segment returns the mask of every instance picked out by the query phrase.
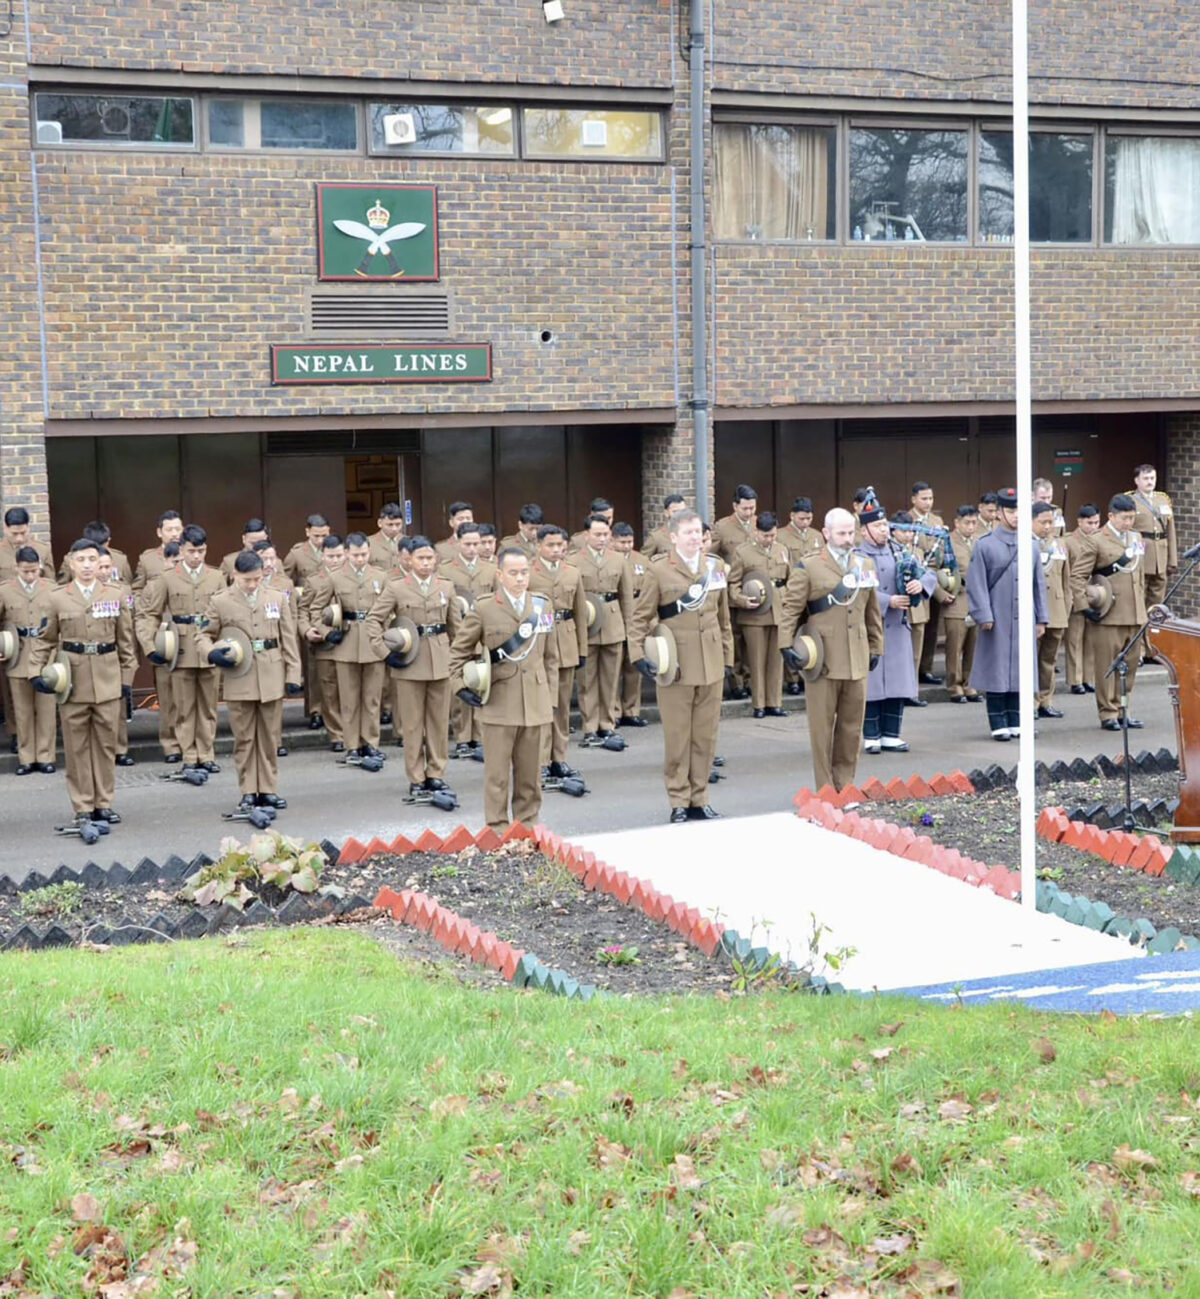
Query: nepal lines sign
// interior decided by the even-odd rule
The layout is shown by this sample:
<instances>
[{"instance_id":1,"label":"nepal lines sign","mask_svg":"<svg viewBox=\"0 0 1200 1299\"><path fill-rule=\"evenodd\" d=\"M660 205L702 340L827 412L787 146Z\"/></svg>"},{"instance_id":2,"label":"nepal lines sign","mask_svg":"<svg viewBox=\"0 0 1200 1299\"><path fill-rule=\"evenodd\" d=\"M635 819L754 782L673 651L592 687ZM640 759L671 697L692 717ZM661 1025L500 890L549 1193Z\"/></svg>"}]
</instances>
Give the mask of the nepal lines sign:
<instances>
[{"instance_id":1,"label":"nepal lines sign","mask_svg":"<svg viewBox=\"0 0 1200 1299\"><path fill-rule=\"evenodd\" d=\"M321 384L488 382L492 379L491 344L395 344L383 346L327 346L301 344L297 345L272 345L271 350L272 383L276 385Z\"/></svg>"},{"instance_id":2,"label":"nepal lines sign","mask_svg":"<svg viewBox=\"0 0 1200 1299\"><path fill-rule=\"evenodd\" d=\"M318 277L323 281L413 282L439 280L437 193L436 186L321 183L317 184L318 248Z\"/></svg>"}]
</instances>

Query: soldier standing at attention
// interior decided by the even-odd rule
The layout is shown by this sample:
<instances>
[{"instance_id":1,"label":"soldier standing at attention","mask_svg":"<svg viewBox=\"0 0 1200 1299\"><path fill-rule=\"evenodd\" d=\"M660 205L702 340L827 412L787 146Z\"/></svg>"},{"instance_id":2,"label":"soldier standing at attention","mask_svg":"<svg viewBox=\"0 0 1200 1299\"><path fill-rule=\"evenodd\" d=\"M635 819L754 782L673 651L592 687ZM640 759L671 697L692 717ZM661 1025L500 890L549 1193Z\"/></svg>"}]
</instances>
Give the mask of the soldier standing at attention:
<instances>
[{"instance_id":1,"label":"soldier standing at attention","mask_svg":"<svg viewBox=\"0 0 1200 1299\"><path fill-rule=\"evenodd\" d=\"M398 544L404 533L404 514L401 506L393 501L383 504L377 519L377 531L368 538L370 552L368 562L391 576L398 572Z\"/></svg>"},{"instance_id":2,"label":"soldier standing at attention","mask_svg":"<svg viewBox=\"0 0 1200 1299\"><path fill-rule=\"evenodd\" d=\"M717 819L721 815L708 804L709 777L716 751L724 674L732 663L732 630L729 616L727 575L721 559L703 553L703 523L694 510L678 510L669 523L672 551L651 563L629 627L629 652L639 672L655 682L664 741L664 777L670 805L670 823ZM671 631L678 653L679 674L673 682L660 681L645 654L645 642L660 624Z\"/></svg>"},{"instance_id":3,"label":"soldier standing at attention","mask_svg":"<svg viewBox=\"0 0 1200 1299\"><path fill-rule=\"evenodd\" d=\"M591 515L584 530L584 544L574 557L574 564L580 573L585 593L594 610L594 620L588 629L588 649L579 684L579 702L583 726L582 747L597 747L614 734L619 705L620 671L629 618L632 613L632 574L623 557L610 551L611 529L603 515Z\"/></svg>"},{"instance_id":4,"label":"soldier standing at attention","mask_svg":"<svg viewBox=\"0 0 1200 1299\"><path fill-rule=\"evenodd\" d=\"M397 725L402 733L405 765L410 795L448 789L444 777L448 756L448 736L450 705L450 646L461 619L452 584L437 576L437 555L431 539L417 536L411 540L412 571L405 576L390 578L371 608L365 631L373 651L383 658L395 688ZM390 650L383 636L398 617L410 619L416 630L415 653Z\"/></svg>"},{"instance_id":5,"label":"soldier standing at attention","mask_svg":"<svg viewBox=\"0 0 1200 1299\"><path fill-rule=\"evenodd\" d=\"M248 641L251 663L247 671L225 674L224 694L235 745L234 755L241 795L240 807L264 806L283 810L287 800L277 794L278 749L282 741L282 697L300 694L300 657L295 618L291 604L280 599L277 591L262 584L262 561L254 551L241 553L235 562L234 586L213 596L205 615L205 624L197 633L198 655L220 669L239 668L234 651L217 643L236 628Z\"/></svg>"},{"instance_id":6,"label":"soldier standing at attention","mask_svg":"<svg viewBox=\"0 0 1200 1299\"><path fill-rule=\"evenodd\" d=\"M1066 633L1072 601L1069 578L1069 566L1065 544L1056 534L1055 508L1050 501L1034 502L1032 526L1046 587L1048 619L1046 629L1039 642L1037 659L1038 681L1036 718L1041 719L1055 719L1064 716L1061 711L1053 707L1056 666L1059 648Z\"/></svg>"},{"instance_id":7,"label":"soldier standing at attention","mask_svg":"<svg viewBox=\"0 0 1200 1299\"><path fill-rule=\"evenodd\" d=\"M495 590L497 577L496 566L480 557L480 528L470 520L459 525L454 557L440 565L439 576L450 583L461 603L460 610L464 615L484 597ZM478 713L456 697L451 706L451 724L456 743L453 757L482 759L482 737Z\"/></svg>"},{"instance_id":8,"label":"soldier standing at attention","mask_svg":"<svg viewBox=\"0 0 1200 1299\"><path fill-rule=\"evenodd\" d=\"M56 587L42 573L42 555L31 545L16 548L11 578L0 579L0 627L9 622L15 631L15 645L9 646L10 656L3 662L3 671L11 692L12 711L6 714L15 730L18 746L17 776L37 773L54 774L56 752L56 712L53 698L35 689L32 647L48 626L49 600Z\"/></svg>"},{"instance_id":9,"label":"soldier standing at attention","mask_svg":"<svg viewBox=\"0 0 1200 1299\"><path fill-rule=\"evenodd\" d=\"M261 558L263 566L262 583L273 588L281 593L286 601L291 603L295 613L295 585L282 570L274 543L267 538L253 544L250 549Z\"/></svg>"},{"instance_id":10,"label":"soldier standing at attention","mask_svg":"<svg viewBox=\"0 0 1200 1299\"><path fill-rule=\"evenodd\" d=\"M958 507L953 523L951 542L961 583L958 594L942 608L945 642L946 683L951 703L981 702L981 696L969 684L976 644L977 630L969 615L966 580L973 554L979 521L977 506L965 504Z\"/></svg>"},{"instance_id":11,"label":"soldier standing at attention","mask_svg":"<svg viewBox=\"0 0 1200 1299\"><path fill-rule=\"evenodd\" d=\"M970 684L985 695L992 739L1003 742L1019 736L1021 723L1018 651L1020 628L1018 614L1017 545L1018 508L1016 488L1006 488L998 493L999 521L995 529L977 543L968 575L969 611L979 630L976 654ZM1035 635L1042 637L1048 617L1044 577L1040 560L1035 549L1033 563Z\"/></svg>"},{"instance_id":12,"label":"soldier standing at attention","mask_svg":"<svg viewBox=\"0 0 1200 1299\"><path fill-rule=\"evenodd\" d=\"M538 534L545 521L542 509L537 503L527 503L520 508L517 532L501 539L499 548L518 548L524 551L532 563L538 552Z\"/></svg>"},{"instance_id":13,"label":"soldier standing at attention","mask_svg":"<svg viewBox=\"0 0 1200 1299\"><path fill-rule=\"evenodd\" d=\"M778 541L778 526L775 514L767 511L757 515L754 539L736 548L728 576L729 583L728 598L735 625L741 632L746 648L746 665L750 679L754 719L782 717L783 661L780 654L779 625L782 619L782 593L788 582L792 564L788 548ZM746 590L746 581L752 574L753 589Z\"/></svg>"},{"instance_id":14,"label":"soldier standing at attention","mask_svg":"<svg viewBox=\"0 0 1200 1299\"><path fill-rule=\"evenodd\" d=\"M1066 645L1065 661L1067 686L1072 694L1081 695L1095 692L1094 679L1095 671L1090 654L1090 648L1085 639L1085 630L1088 620L1085 616L1086 600L1082 591L1077 594L1072 587L1071 596L1072 602L1065 639ZM1084 504L1079 508L1076 528L1065 535L1064 542L1067 552L1069 570L1073 567L1084 539L1098 532L1103 523L1098 507L1093 504Z\"/></svg>"},{"instance_id":15,"label":"soldier standing at attention","mask_svg":"<svg viewBox=\"0 0 1200 1299\"><path fill-rule=\"evenodd\" d=\"M944 679L933 672L933 661L938 633L940 606L949 599L941 587L936 587L931 599L927 601L927 616L920 631L914 630L914 645L919 639L918 681L923 684L941 685ZM946 528L943 519L933 510L934 498L933 490L927 482L919 481L913 484L909 512L913 522L931 528ZM925 556L939 545L939 539L931 535L918 533L914 537L914 547L925 563Z\"/></svg>"},{"instance_id":16,"label":"soldier standing at attention","mask_svg":"<svg viewBox=\"0 0 1200 1299\"><path fill-rule=\"evenodd\" d=\"M167 546L178 546L185 526L178 511L172 509L163 512L159 517L155 532L159 539L158 546L143 550L139 556L132 585L135 594L143 591L150 580L160 576L177 561L167 556Z\"/></svg>"},{"instance_id":17,"label":"soldier standing at attention","mask_svg":"<svg viewBox=\"0 0 1200 1299\"><path fill-rule=\"evenodd\" d=\"M978 514L979 518L978 537L980 538L994 530L999 520L999 499L996 492L989 491L981 493L978 505Z\"/></svg>"},{"instance_id":18,"label":"soldier standing at attention","mask_svg":"<svg viewBox=\"0 0 1200 1299\"><path fill-rule=\"evenodd\" d=\"M830 784L839 791L855 779L867 699L867 677L885 649L882 615L875 594L878 582L872 560L854 552L854 537L860 521L850 512L836 507L825 514L825 549L794 566L784 596L780 641L785 662L799 671L802 661L791 645L802 624L809 635L821 638L824 660L819 676L806 684L806 701L816 789Z\"/></svg>"},{"instance_id":19,"label":"soldier standing at attention","mask_svg":"<svg viewBox=\"0 0 1200 1299\"><path fill-rule=\"evenodd\" d=\"M813 527L813 508L811 498L800 496L794 499L787 525L779 530L778 539L788 550L793 564L820 552L825 544L820 530Z\"/></svg>"},{"instance_id":20,"label":"soldier standing at attention","mask_svg":"<svg viewBox=\"0 0 1200 1299\"><path fill-rule=\"evenodd\" d=\"M332 532L328 521L323 515L314 513L308 516L305 527L305 541L294 544L283 559L284 572L301 592L307 587L310 579L325 570L324 542ZM318 667L319 661L312 644L307 644L305 656L305 709L310 730L320 729L327 721L323 717L323 702Z\"/></svg>"},{"instance_id":21,"label":"soldier standing at attention","mask_svg":"<svg viewBox=\"0 0 1200 1299\"><path fill-rule=\"evenodd\" d=\"M386 671L380 646L376 647L367 635L366 624L371 610L382 595L387 578L385 572L369 563L369 542L362 532L347 535L345 542L346 562L329 575L329 595L341 608L341 629L329 628L325 633L326 655L334 669L340 717L348 758L385 758L379 747L381 724L381 706Z\"/></svg>"},{"instance_id":22,"label":"soldier standing at attention","mask_svg":"<svg viewBox=\"0 0 1200 1299\"><path fill-rule=\"evenodd\" d=\"M447 538L435 545L440 564L446 564L453 560L459 552L460 530L464 525L474 523L473 508L470 503L463 501L454 501L448 506L447 515L449 534Z\"/></svg>"},{"instance_id":23,"label":"soldier standing at attention","mask_svg":"<svg viewBox=\"0 0 1200 1299\"><path fill-rule=\"evenodd\" d=\"M550 683L554 718L543 739L542 767L550 778L561 779L579 774L567 763L571 695L577 668L586 661L588 650L587 605L581 576L577 567L565 561L568 539L566 530L555 525L543 525L539 528L538 557L532 562L529 590L548 599L552 605L556 628L557 668Z\"/></svg>"},{"instance_id":24,"label":"soldier standing at attention","mask_svg":"<svg viewBox=\"0 0 1200 1299\"><path fill-rule=\"evenodd\" d=\"M519 548L501 550L497 558L497 591L480 599L463 620L453 641L450 672L462 701L479 712L484 750L484 809L487 825L500 835L516 820L529 827L536 821L542 802L540 772L545 728L551 724L552 706L550 680L558 665L553 607L547 598L528 592L530 562ZM486 700L463 683L463 668L482 651L490 664L491 685Z\"/></svg>"},{"instance_id":25,"label":"soldier standing at attention","mask_svg":"<svg viewBox=\"0 0 1200 1299\"><path fill-rule=\"evenodd\" d=\"M269 540L269 530L263 519L251 518L245 523L241 538L241 546L237 550L227 553L222 559L219 570L227 585L233 582L234 565L238 555L246 550L254 550L260 542ZM278 568L278 559L275 564Z\"/></svg>"},{"instance_id":26,"label":"soldier standing at attention","mask_svg":"<svg viewBox=\"0 0 1200 1299\"><path fill-rule=\"evenodd\" d=\"M105 550L101 550L97 564L97 578L102 585L110 585L118 590L132 618L136 619L136 600L131 588L114 576L111 555ZM135 765L135 761L129 753L129 724L132 712L132 691L125 692L118 715L118 729L116 766L127 767Z\"/></svg>"},{"instance_id":27,"label":"soldier standing at attention","mask_svg":"<svg viewBox=\"0 0 1200 1299\"><path fill-rule=\"evenodd\" d=\"M613 525L615 517L615 510L612 504L606 498L598 497L592 499L587 519L598 516L606 522L610 529ZM588 524L585 519L584 528L570 536L568 553L573 563L575 554L583 548L588 542Z\"/></svg>"},{"instance_id":28,"label":"soldier standing at attention","mask_svg":"<svg viewBox=\"0 0 1200 1299\"><path fill-rule=\"evenodd\" d=\"M101 583L96 573L100 552L96 542L83 537L71 546L66 561L71 573L71 582L54 590L47 599L46 629L31 647L31 668L39 675L57 652L66 663L71 674L71 695L59 704L69 793L77 823L86 820L120 823L121 817L113 808L118 722L124 693L130 689L137 664L131 612L119 588ZM34 678L36 690L51 694L55 690L38 675Z\"/></svg>"},{"instance_id":29,"label":"soldier standing at attention","mask_svg":"<svg viewBox=\"0 0 1200 1299\"><path fill-rule=\"evenodd\" d=\"M754 523L758 510L757 491L747 484L739 484L734 490L731 513L717 520L712 529L711 551L723 560L727 568L731 568L738 548L754 538ZM731 699L750 699L749 674L746 667L746 645L740 627L735 624L733 628L734 642L734 658L733 673L729 695Z\"/></svg>"},{"instance_id":30,"label":"soldier standing at attention","mask_svg":"<svg viewBox=\"0 0 1200 1299\"><path fill-rule=\"evenodd\" d=\"M92 542L99 552L107 551L112 560L114 580L132 588L134 573L126 554L111 544L111 530L103 520L93 520L88 522L82 530L81 539ZM69 560L64 557L58 576L59 583L64 585L72 582L72 574Z\"/></svg>"},{"instance_id":31,"label":"soldier standing at attention","mask_svg":"<svg viewBox=\"0 0 1200 1299\"><path fill-rule=\"evenodd\" d=\"M494 565L498 547L498 536L496 526L487 522L483 522L478 525L480 540L480 558Z\"/></svg>"},{"instance_id":32,"label":"soldier standing at attention","mask_svg":"<svg viewBox=\"0 0 1200 1299\"><path fill-rule=\"evenodd\" d=\"M1178 571L1178 553L1173 505L1168 494L1156 490L1157 472L1154 466L1142 463L1133 470L1135 487L1131 495L1136 507L1135 529L1140 533L1145 549L1142 566L1144 577L1145 602L1148 608L1164 602L1168 579ZM1157 661L1143 642L1142 662Z\"/></svg>"},{"instance_id":33,"label":"soldier standing at attention","mask_svg":"<svg viewBox=\"0 0 1200 1299\"><path fill-rule=\"evenodd\" d=\"M669 527L672 517L686 506L685 497L676 493L671 493L664 497L663 504L664 521L649 534L643 543L642 552L647 558L652 560L660 555L669 553L671 546Z\"/></svg>"},{"instance_id":34,"label":"soldier standing at attention","mask_svg":"<svg viewBox=\"0 0 1200 1299\"><path fill-rule=\"evenodd\" d=\"M324 615L333 600L333 577L345 564L345 545L340 535L329 533L322 542L323 567L311 571L296 601L296 615L300 643L308 648L313 663L310 688L317 691L322 702L321 723L327 731L331 752L344 753L343 727L336 666L325 648L327 631L331 628Z\"/></svg>"},{"instance_id":35,"label":"soldier standing at attention","mask_svg":"<svg viewBox=\"0 0 1200 1299\"><path fill-rule=\"evenodd\" d=\"M628 640L622 643L622 664L619 685L617 727L643 728L649 724L641 715L643 677L633 666L628 653ZM650 562L644 554L634 548L634 530L630 524L619 522L613 525L610 549L613 553L622 556L631 576L631 607L637 603Z\"/></svg>"},{"instance_id":36,"label":"soldier standing at attention","mask_svg":"<svg viewBox=\"0 0 1200 1299\"><path fill-rule=\"evenodd\" d=\"M1041 503L1050 504L1053 510L1053 524L1051 530L1051 535L1062 535L1065 531L1065 521L1061 510L1054 503L1054 486L1051 480L1043 477L1034 478L1032 486L1032 501L1035 505Z\"/></svg>"}]
</instances>

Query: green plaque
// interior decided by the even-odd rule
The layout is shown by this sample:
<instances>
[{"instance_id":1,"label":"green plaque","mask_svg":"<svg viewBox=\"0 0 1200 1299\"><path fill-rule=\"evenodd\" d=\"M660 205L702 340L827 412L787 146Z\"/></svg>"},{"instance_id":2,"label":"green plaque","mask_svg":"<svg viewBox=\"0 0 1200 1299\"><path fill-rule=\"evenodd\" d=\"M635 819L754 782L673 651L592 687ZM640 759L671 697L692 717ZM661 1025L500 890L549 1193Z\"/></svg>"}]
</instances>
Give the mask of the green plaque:
<instances>
[{"instance_id":1,"label":"green plaque","mask_svg":"<svg viewBox=\"0 0 1200 1299\"><path fill-rule=\"evenodd\" d=\"M317 185L318 247L318 276L323 281L436 281L439 277L437 195L435 186L322 183Z\"/></svg>"},{"instance_id":2,"label":"green plaque","mask_svg":"<svg viewBox=\"0 0 1200 1299\"><path fill-rule=\"evenodd\" d=\"M492 379L491 344L405 344L358 346L323 346L315 344L275 345L271 347L272 383L276 385L311 384L345 384L487 382Z\"/></svg>"}]
</instances>

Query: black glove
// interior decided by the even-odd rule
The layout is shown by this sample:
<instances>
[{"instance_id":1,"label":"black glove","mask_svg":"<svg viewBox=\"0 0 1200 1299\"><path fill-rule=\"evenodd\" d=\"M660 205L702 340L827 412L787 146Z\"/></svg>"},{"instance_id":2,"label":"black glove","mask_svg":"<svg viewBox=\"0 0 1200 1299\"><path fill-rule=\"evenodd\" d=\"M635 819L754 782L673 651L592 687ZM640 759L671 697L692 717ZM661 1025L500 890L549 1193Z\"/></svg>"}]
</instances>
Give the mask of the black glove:
<instances>
[{"instance_id":1,"label":"black glove","mask_svg":"<svg viewBox=\"0 0 1200 1299\"><path fill-rule=\"evenodd\" d=\"M296 696L303 693L303 684L290 682L285 685L285 691L288 696Z\"/></svg>"},{"instance_id":2,"label":"black glove","mask_svg":"<svg viewBox=\"0 0 1200 1299\"><path fill-rule=\"evenodd\" d=\"M33 677L33 683L35 690L41 693L50 694L54 694L54 688L43 680L41 676Z\"/></svg>"},{"instance_id":3,"label":"black glove","mask_svg":"<svg viewBox=\"0 0 1200 1299\"><path fill-rule=\"evenodd\" d=\"M336 646L343 641L345 633L339 629L331 629L325 636L325 644Z\"/></svg>"},{"instance_id":4,"label":"black glove","mask_svg":"<svg viewBox=\"0 0 1200 1299\"><path fill-rule=\"evenodd\" d=\"M235 657L232 650L226 647L215 647L208 654L208 661L213 664L220 667L232 667L235 663Z\"/></svg>"},{"instance_id":5,"label":"black glove","mask_svg":"<svg viewBox=\"0 0 1200 1299\"><path fill-rule=\"evenodd\" d=\"M132 697L132 685L122 685L121 692L122 698L128 700Z\"/></svg>"},{"instance_id":6,"label":"black glove","mask_svg":"<svg viewBox=\"0 0 1200 1299\"><path fill-rule=\"evenodd\" d=\"M655 671L646 658L642 657L635 661L633 665L641 675L650 681L655 681L657 676Z\"/></svg>"},{"instance_id":7,"label":"black glove","mask_svg":"<svg viewBox=\"0 0 1200 1299\"><path fill-rule=\"evenodd\" d=\"M869 656L869 670L874 671L880 662L881 656L877 654L873 654Z\"/></svg>"},{"instance_id":8,"label":"black glove","mask_svg":"<svg viewBox=\"0 0 1200 1299\"><path fill-rule=\"evenodd\" d=\"M387 666L396 669L401 669L405 667L402 654L397 650L393 650L386 656L384 661Z\"/></svg>"},{"instance_id":9,"label":"black glove","mask_svg":"<svg viewBox=\"0 0 1200 1299\"><path fill-rule=\"evenodd\" d=\"M582 669L585 665L587 661L587 655L583 655L578 659L577 668Z\"/></svg>"},{"instance_id":10,"label":"black glove","mask_svg":"<svg viewBox=\"0 0 1200 1299\"><path fill-rule=\"evenodd\" d=\"M803 665L803 661L801 657L791 646L782 648L781 652L785 664L790 670L798 671L802 669Z\"/></svg>"},{"instance_id":11,"label":"black glove","mask_svg":"<svg viewBox=\"0 0 1200 1299\"><path fill-rule=\"evenodd\" d=\"M465 687L457 692L457 697L469 706L474 708L482 706L483 701L477 692L469 688Z\"/></svg>"},{"instance_id":12,"label":"black glove","mask_svg":"<svg viewBox=\"0 0 1200 1299\"><path fill-rule=\"evenodd\" d=\"M167 660L165 656L156 651L152 651L147 656L148 661L158 666L162 666L166 664Z\"/></svg>"}]
</instances>

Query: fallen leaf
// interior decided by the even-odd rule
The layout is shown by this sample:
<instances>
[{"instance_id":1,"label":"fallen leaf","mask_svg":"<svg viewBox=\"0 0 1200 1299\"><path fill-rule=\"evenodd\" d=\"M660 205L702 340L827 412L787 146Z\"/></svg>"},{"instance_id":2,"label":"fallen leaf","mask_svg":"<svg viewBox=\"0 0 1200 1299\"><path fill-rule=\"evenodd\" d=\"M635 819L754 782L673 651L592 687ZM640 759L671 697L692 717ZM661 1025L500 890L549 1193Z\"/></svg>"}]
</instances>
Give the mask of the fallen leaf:
<instances>
[{"instance_id":1,"label":"fallen leaf","mask_svg":"<svg viewBox=\"0 0 1200 1299\"><path fill-rule=\"evenodd\" d=\"M973 1112L973 1107L967 1102L958 1098L952 1098L940 1103L938 1112L940 1118L950 1121L964 1122Z\"/></svg>"},{"instance_id":2,"label":"fallen leaf","mask_svg":"<svg viewBox=\"0 0 1200 1299\"><path fill-rule=\"evenodd\" d=\"M620 1143L614 1143L601 1136L596 1139L595 1154L597 1165L602 1168L613 1167L629 1160L632 1153L630 1148Z\"/></svg>"},{"instance_id":3,"label":"fallen leaf","mask_svg":"<svg viewBox=\"0 0 1200 1299\"><path fill-rule=\"evenodd\" d=\"M465 1114L469 1103L468 1097L464 1095L448 1095L435 1098L430 1107L430 1118L438 1119Z\"/></svg>"},{"instance_id":4,"label":"fallen leaf","mask_svg":"<svg viewBox=\"0 0 1200 1299\"><path fill-rule=\"evenodd\" d=\"M888 1060L895 1049L894 1047L886 1047L872 1050L870 1054L876 1063L882 1063Z\"/></svg>"},{"instance_id":5,"label":"fallen leaf","mask_svg":"<svg viewBox=\"0 0 1200 1299\"><path fill-rule=\"evenodd\" d=\"M489 1236L486 1242L477 1253L476 1258L481 1263L490 1263L502 1268L512 1269L521 1259L525 1253L526 1243L521 1237L513 1237L497 1233Z\"/></svg>"},{"instance_id":6,"label":"fallen leaf","mask_svg":"<svg viewBox=\"0 0 1200 1299\"><path fill-rule=\"evenodd\" d=\"M1034 1044L1034 1050L1043 1063L1048 1064L1053 1063L1057 1058L1057 1052L1053 1043L1047 1038L1043 1037L1036 1040Z\"/></svg>"},{"instance_id":7,"label":"fallen leaf","mask_svg":"<svg viewBox=\"0 0 1200 1299\"><path fill-rule=\"evenodd\" d=\"M505 1277L495 1265L489 1263L482 1266L472 1273L462 1278L460 1285L463 1296L473 1296L511 1293L511 1284L506 1282Z\"/></svg>"},{"instance_id":8,"label":"fallen leaf","mask_svg":"<svg viewBox=\"0 0 1200 1299\"><path fill-rule=\"evenodd\" d=\"M783 1165L784 1157L781 1152L774 1150L763 1149L758 1152L761 1165L765 1171L772 1172L776 1171Z\"/></svg>"},{"instance_id":9,"label":"fallen leaf","mask_svg":"<svg viewBox=\"0 0 1200 1299\"><path fill-rule=\"evenodd\" d=\"M963 1294L961 1280L939 1259L922 1259L917 1261L898 1275L895 1279L908 1283L916 1294L923 1296L949 1296L956 1299Z\"/></svg>"},{"instance_id":10,"label":"fallen leaf","mask_svg":"<svg viewBox=\"0 0 1200 1299\"><path fill-rule=\"evenodd\" d=\"M1113 1160L1124 1172L1153 1170L1159 1167L1159 1160L1144 1150L1138 1149L1131 1149L1128 1144L1122 1144L1113 1152Z\"/></svg>"},{"instance_id":11,"label":"fallen leaf","mask_svg":"<svg viewBox=\"0 0 1200 1299\"><path fill-rule=\"evenodd\" d=\"M793 1227L803 1220L804 1210L799 1204L781 1203L768 1210L765 1219L767 1225L777 1227Z\"/></svg>"},{"instance_id":12,"label":"fallen leaf","mask_svg":"<svg viewBox=\"0 0 1200 1299\"><path fill-rule=\"evenodd\" d=\"M327 1261L339 1249L354 1246L354 1257L360 1257L365 1250L366 1243L367 1214L357 1213L339 1218L326 1232L316 1246L314 1251L320 1261Z\"/></svg>"},{"instance_id":13,"label":"fallen leaf","mask_svg":"<svg viewBox=\"0 0 1200 1299\"><path fill-rule=\"evenodd\" d=\"M1110 1024L1118 1022L1118 1018L1115 1013L1108 1009L1102 1009L1098 1017L1100 1022Z\"/></svg>"},{"instance_id":14,"label":"fallen leaf","mask_svg":"<svg viewBox=\"0 0 1200 1299\"><path fill-rule=\"evenodd\" d=\"M922 1169L920 1163L914 1155L908 1152L903 1152L892 1161L890 1167L892 1172L898 1175L912 1175L918 1177L922 1176Z\"/></svg>"},{"instance_id":15,"label":"fallen leaf","mask_svg":"<svg viewBox=\"0 0 1200 1299\"><path fill-rule=\"evenodd\" d=\"M904 1021L900 1021L893 1024L880 1024L877 1028L877 1035L880 1036L894 1037L903 1026Z\"/></svg>"},{"instance_id":16,"label":"fallen leaf","mask_svg":"<svg viewBox=\"0 0 1200 1299\"><path fill-rule=\"evenodd\" d=\"M907 1233L901 1233L886 1237L877 1237L872 1240L870 1250L879 1255L892 1256L902 1254L912 1247L914 1243L914 1237Z\"/></svg>"},{"instance_id":17,"label":"fallen leaf","mask_svg":"<svg viewBox=\"0 0 1200 1299\"><path fill-rule=\"evenodd\" d=\"M178 1150L168 1149L161 1156L158 1167L161 1172L168 1174L176 1174L184 1171L191 1166L182 1153Z\"/></svg>"},{"instance_id":18,"label":"fallen leaf","mask_svg":"<svg viewBox=\"0 0 1200 1299\"><path fill-rule=\"evenodd\" d=\"M1190 1196L1194 1198L1200 1199L1200 1173L1193 1171L1189 1171L1184 1173L1181 1177L1180 1182L1182 1189Z\"/></svg>"},{"instance_id":19,"label":"fallen leaf","mask_svg":"<svg viewBox=\"0 0 1200 1299\"><path fill-rule=\"evenodd\" d=\"M1121 1237L1121 1221L1117 1207L1113 1200L1105 1199L1101 1205L1101 1212L1109 1224L1106 1233L1107 1239L1115 1241Z\"/></svg>"},{"instance_id":20,"label":"fallen leaf","mask_svg":"<svg viewBox=\"0 0 1200 1299\"><path fill-rule=\"evenodd\" d=\"M585 1230L578 1230L570 1234L566 1246L567 1252L573 1256L579 1256L584 1248L591 1242L591 1234Z\"/></svg>"},{"instance_id":21,"label":"fallen leaf","mask_svg":"<svg viewBox=\"0 0 1200 1299\"><path fill-rule=\"evenodd\" d=\"M81 1193L74 1196L71 1201L71 1212L73 1220L80 1223L89 1222L100 1222L103 1217L101 1207L96 1197L88 1193Z\"/></svg>"},{"instance_id":22,"label":"fallen leaf","mask_svg":"<svg viewBox=\"0 0 1200 1299\"><path fill-rule=\"evenodd\" d=\"M344 1172L352 1168L361 1166L365 1162L363 1155L356 1153L335 1162L333 1171L336 1173Z\"/></svg>"},{"instance_id":23,"label":"fallen leaf","mask_svg":"<svg viewBox=\"0 0 1200 1299\"><path fill-rule=\"evenodd\" d=\"M901 1118L908 1119L914 1119L919 1117L925 1113L927 1108L923 1102L918 1101L904 1105L900 1109L899 1114Z\"/></svg>"},{"instance_id":24,"label":"fallen leaf","mask_svg":"<svg viewBox=\"0 0 1200 1299\"><path fill-rule=\"evenodd\" d=\"M678 1153L673 1161L670 1169L672 1181L682 1190L698 1190L702 1188L704 1182L695 1173L694 1161L688 1155Z\"/></svg>"}]
</instances>

